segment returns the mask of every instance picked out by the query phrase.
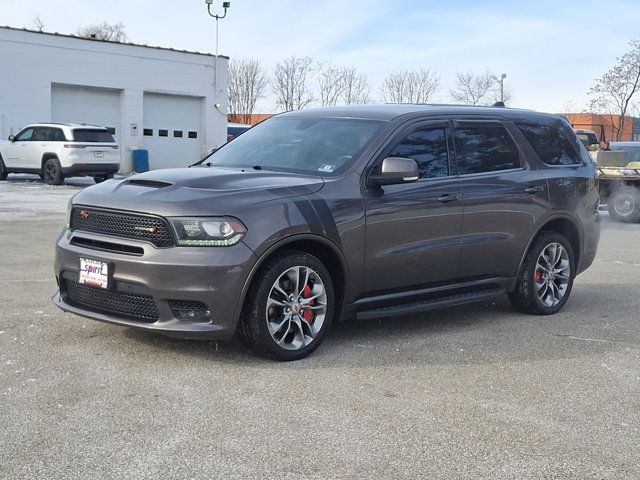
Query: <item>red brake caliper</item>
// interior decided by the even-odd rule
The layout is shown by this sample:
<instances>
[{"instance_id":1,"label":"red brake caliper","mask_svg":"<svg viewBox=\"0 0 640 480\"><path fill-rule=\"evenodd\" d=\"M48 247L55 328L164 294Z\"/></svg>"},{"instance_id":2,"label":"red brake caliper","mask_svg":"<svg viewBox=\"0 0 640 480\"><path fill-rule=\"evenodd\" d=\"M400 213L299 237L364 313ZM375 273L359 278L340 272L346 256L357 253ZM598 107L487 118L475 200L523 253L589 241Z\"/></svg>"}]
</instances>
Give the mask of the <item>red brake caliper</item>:
<instances>
[{"instance_id":1,"label":"red brake caliper","mask_svg":"<svg viewBox=\"0 0 640 480\"><path fill-rule=\"evenodd\" d=\"M302 314L305 321L310 324L313 322L315 316L312 310L306 308ZM308 284L307 284L304 289L302 293L302 298L308 298L312 296L312 290ZM316 302L315 300L311 300L308 305L310 306L314 306Z\"/></svg>"},{"instance_id":2,"label":"red brake caliper","mask_svg":"<svg viewBox=\"0 0 640 480\"><path fill-rule=\"evenodd\" d=\"M538 270L538 271L535 272L535 276L534 281L537 283L541 283L542 281L542 272Z\"/></svg>"}]
</instances>

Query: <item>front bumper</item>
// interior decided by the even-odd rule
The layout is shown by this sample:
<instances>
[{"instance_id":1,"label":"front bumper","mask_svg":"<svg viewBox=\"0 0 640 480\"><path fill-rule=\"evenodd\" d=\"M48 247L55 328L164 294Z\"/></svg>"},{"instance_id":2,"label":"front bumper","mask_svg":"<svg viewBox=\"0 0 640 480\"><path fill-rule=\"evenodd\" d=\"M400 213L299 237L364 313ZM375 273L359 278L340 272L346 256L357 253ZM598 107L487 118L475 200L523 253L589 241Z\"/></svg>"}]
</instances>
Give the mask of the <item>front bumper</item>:
<instances>
[{"instance_id":1,"label":"front bumper","mask_svg":"<svg viewBox=\"0 0 640 480\"><path fill-rule=\"evenodd\" d=\"M65 311L96 320L163 334L172 337L195 339L228 339L235 333L241 291L256 260L254 253L242 242L232 247L182 247L158 248L146 242L112 237L66 229L59 237L56 248L55 273L60 288L53 297L54 304ZM103 292L95 287L96 295L111 294L125 298L127 303L132 298L152 298L154 318L142 319L111 308L123 299L100 306L79 302L68 285L78 280L80 256L108 263L111 272L108 292ZM197 321L181 319L174 308L175 302L198 302L205 305L211 313L210 319ZM85 246L92 243L103 249L105 245L126 247L128 251L144 252L137 255L104 250ZM130 306L119 303L125 309L131 310ZM94 287L82 287L87 289L91 292Z\"/></svg>"}]
</instances>

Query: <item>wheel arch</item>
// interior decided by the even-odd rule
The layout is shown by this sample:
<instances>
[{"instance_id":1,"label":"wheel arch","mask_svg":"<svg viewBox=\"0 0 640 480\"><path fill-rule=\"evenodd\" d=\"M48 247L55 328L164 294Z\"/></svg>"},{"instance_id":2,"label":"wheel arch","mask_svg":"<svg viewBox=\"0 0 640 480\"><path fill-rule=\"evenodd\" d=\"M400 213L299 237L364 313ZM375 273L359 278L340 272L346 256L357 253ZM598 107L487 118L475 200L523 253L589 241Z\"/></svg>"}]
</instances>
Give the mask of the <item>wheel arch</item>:
<instances>
[{"instance_id":1,"label":"wheel arch","mask_svg":"<svg viewBox=\"0 0 640 480\"><path fill-rule=\"evenodd\" d=\"M59 158L57 154L53 152L47 152L43 154L41 161L41 172L44 172L44 166L46 162L50 159L55 159L59 161Z\"/></svg>"},{"instance_id":2,"label":"wheel arch","mask_svg":"<svg viewBox=\"0 0 640 480\"><path fill-rule=\"evenodd\" d=\"M244 284L236 306L234 318L236 322L239 320L247 293L258 272L266 260L283 251L290 250L301 251L316 256L328 269L333 282L336 299L335 319L339 321L344 305L349 275L348 266L343 253L335 243L322 236L311 234L298 234L284 238L270 247L260 255L251 270Z\"/></svg>"},{"instance_id":3,"label":"wheel arch","mask_svg":"<svg viewBox=\"0 0 640 480\"><path fill-rule=\"evenodd\" d=\"M532 245L543 231L552 231L562 234L569 242L572 248L575 262L577 266L576 272L580 272L580 263L583 247L583 234L576 221L571 216L559 214L550 217L544 220L531 237L522 255L515 278L519 278L523 268L525 259L528 252Z\"/></svg>"}]
</instances>

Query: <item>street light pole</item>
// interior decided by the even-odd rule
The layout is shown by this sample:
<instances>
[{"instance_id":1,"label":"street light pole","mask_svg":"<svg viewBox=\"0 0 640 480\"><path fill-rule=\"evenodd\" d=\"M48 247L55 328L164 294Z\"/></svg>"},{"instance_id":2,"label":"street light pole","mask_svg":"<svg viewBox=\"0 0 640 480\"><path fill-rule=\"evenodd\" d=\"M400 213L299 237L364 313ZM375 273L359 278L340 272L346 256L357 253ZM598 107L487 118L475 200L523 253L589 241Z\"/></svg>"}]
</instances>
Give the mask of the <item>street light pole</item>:
<instances>
[{"instance_id":1,"label":"street light pole","mask_svg":"<svg viewBox=\"0 0 640 480\"><path fill-rule=\"evenodd\" d=\"M216 22L216 39L214 73L214 87L216 94L216 99L218 95L217 82L217 69L219 49L219 20L226 18L228 8L229 8L231 3L228 1L222 2L223 11L222 15L212 13L211 8L214 0L205 0L205 4L207 5L207 11L210 17L215 18Z\"/></svg>"},{"instance_id":2,"label":"street light pole","mask_svg":"<svg viewBox=\"0 0 640 480\"><path fill-rule=\"evenodd\" d=\"M500 84L500 100L503 104L504 102L504 80L507 76L504 72L502 75L501 73Z\"/></svg>"}]
</instances>

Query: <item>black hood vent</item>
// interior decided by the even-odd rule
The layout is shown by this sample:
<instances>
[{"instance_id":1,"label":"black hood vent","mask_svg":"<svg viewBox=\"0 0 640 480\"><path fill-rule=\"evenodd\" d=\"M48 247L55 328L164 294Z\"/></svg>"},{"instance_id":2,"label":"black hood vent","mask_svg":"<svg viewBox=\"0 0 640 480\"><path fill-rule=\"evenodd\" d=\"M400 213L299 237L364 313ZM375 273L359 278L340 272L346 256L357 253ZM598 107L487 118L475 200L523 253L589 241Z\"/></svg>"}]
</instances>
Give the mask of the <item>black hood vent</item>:
<instances>
[{"instance_id":1,"label":"black hood vent","mask_svg":"<svg viewBox=\"0 0 640 480\"><path fill-rule=\"evenodd\" d=\"M134 178L127 181L127 184L134 185L143 186L153 188L161 188L168 187L174 184L167 182L158 180L144 179L136 179Z\"/></svg>"}]
</instances>

